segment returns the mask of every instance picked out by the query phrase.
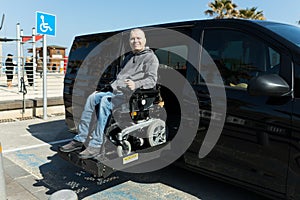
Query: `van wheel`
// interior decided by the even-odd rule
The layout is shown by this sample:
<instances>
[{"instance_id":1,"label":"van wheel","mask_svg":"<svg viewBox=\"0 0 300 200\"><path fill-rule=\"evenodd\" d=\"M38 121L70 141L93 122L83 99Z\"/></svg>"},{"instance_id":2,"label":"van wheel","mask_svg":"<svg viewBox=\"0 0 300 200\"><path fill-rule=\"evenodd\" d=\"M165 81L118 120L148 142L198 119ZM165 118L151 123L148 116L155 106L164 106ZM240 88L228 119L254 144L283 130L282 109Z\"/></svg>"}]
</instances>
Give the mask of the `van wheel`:
<instances>
[{"instance_id":1,"label":"van wheel","mask_svg":"<svg viewBox=\"0 0 300 200\"><path fill-rule=\"evenodd\" d=\"M153 121L149 126L147 130L146 136L146 140L151 147L156 146L162 144L166 142L166 126L164 121L160 119L156 119L158 120Z\"/></svg>"},{"instance_id":2,"label":"van wheel","mask_svg":"<svg viewBox=\"0 0 300 200\"><path fill-rule=\"evenodd\" d=\"M124 142L123 140L123 145L118 145L117 148L117 153L119 157L122 157L127 155L131 153L131 146L130 141L129 143L126 139Z\"/></svg>"}]
</instances>

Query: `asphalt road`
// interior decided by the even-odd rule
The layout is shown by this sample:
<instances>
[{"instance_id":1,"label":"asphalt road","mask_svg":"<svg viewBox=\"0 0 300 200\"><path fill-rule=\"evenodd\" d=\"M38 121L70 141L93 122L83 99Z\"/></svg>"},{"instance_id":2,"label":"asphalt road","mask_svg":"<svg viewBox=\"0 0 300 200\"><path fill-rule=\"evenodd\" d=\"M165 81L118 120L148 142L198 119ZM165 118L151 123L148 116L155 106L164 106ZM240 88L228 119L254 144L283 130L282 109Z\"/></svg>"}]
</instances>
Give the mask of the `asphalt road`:
<instances>
[{"instance_id":1,"label":"asphalt road","mask_svg":"<svg viewBox=\"0 0 300 200\"><path fill-rule=\"evenodd\" d=\"M49 117L47 120L38 119L34 119L4 123L0 123L0 141L2 145L5 168L7 187L7 196L9 200L19 199L47 199L55 192L62 189L71 189L77 193L79 199L105 199L109 200L114 199L175 199L183 199L190 200L194 199L215 200L243 200L247 199L252 200L263 200L265 198L254 193L235 186L212 179L206 177L171 165L158 171L144 174L132 174L121 172L117 172L105 179L95 177L61 159L56 152L59 144L60 145L68 141L74 135L67 131L67 128L64 122L64 116ZM24 191L18 190L11 185L19 184ZM24 190L29 195L25 196Z\"/></svg>"}]
</instances>

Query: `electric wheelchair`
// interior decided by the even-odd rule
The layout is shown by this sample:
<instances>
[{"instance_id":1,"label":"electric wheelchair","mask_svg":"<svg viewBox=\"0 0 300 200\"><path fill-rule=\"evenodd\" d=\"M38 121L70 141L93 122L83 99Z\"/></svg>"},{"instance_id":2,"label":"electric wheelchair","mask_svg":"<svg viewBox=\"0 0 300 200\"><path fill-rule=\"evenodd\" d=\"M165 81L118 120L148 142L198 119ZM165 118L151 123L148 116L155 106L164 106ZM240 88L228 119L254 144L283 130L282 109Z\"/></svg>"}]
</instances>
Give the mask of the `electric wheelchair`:
<instances>
[{"instance_id":1,"label":"electric wheelchair","mask_svg":"<svg viewBox=\"0 0 300 200\"><path fill-rule=\"evenodd\" d=\"M99 156L91 159L82 159L78 156L81 150L67 153L57 150L60 157L72 163L82 169L98 177L107 177L112 173L117 170L131 166L144 161L144 159L137 161L135 160L144 155L138 153L145 153L153 151L161 147L161 145L167 144L168 136L168 132L166 126L166 114L163 102L160 93L160 87L158 86L152 89L138 89L133 92L128 89L130 88L120 88L125 96L125 102L114 108L105 128L105 133Z\"/></svg>"},{"instance_id":2,"label":"electric wheelchair","mask_svg":"<svg viewBox=\"0 0 300 200\"><path fill-rule=\"evenodd\" d=\"M143 149L160 145L166 143L167 139L167 131L164 116L164 103L161 98L159 85L151 89L138 89L133 92L128 88L117 88L122 92L125 97L125 101L115 108L113 110L110 119L109 119L105 129L105 135L104 142L102 146L102 155L109 154L108 152L117 152L118 157L123 157L138 149Z\"/></svg>"}]
</instances>

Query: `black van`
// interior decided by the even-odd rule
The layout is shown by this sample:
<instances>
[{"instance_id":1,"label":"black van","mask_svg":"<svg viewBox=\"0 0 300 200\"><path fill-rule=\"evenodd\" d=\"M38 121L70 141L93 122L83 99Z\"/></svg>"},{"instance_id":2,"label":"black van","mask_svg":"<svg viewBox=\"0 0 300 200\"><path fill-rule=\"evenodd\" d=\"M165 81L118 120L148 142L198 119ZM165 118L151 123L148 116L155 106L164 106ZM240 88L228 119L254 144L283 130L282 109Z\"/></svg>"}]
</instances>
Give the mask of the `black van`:
<instances>
[{"instance_id":1,"label":"black van","mask_svg":"<svg viewBox=\"0 0 300 200\"><path fill-rule=\"evenodd\" d=\"M212 177L230 182L266 194L272 198L293 199L300 199L300 46L300 28L290 25L266 21L257 21L230 19L221 20L200 20L157 25L149 27L144 27L147 38L147 43L155 52L159 59L161 65L175 71L187 80L198 100L197 110L200 120L192 123L200 124L196 128L197 132L191 142L187 142L188 147L176 162L181 166ZM66 122L70 130L76 132L76 125L78 121L87 95L113 80L118 72L122 56L115 59L107 65L101 77L89 75L82 77L77 74L89 54L100 44L104 42L109 38L120 34L126 39L126 30L79 36L75 38L70 52L68 64L64 81L64 98L66 118ZM183 123L186 124L190 121L183 121L180 102L177 95L166 87L162 87L160 92L165 104L167 116L166 124L169 130L169 142L176 138L176 132ZM191 38L189 42L176 36L163 37L162 32L167 29L179 33L184 37ZM208 131L212 125L217 127L214 131L222 130L220 136L216 135L208 141ZM95 164L80 164L76 163L88 171L98 173L89 168L100 166ZM126 41L120 44L119 51L126 53ZM162 79L168 79L168 72L161 67ZM98 65L91 65L85 71L98 71ZM214 142L215 144L203 151L202 147ZM210 71L210 62L216 67L217 71ZM77 80L78 86L74 94L74 85ZM67 156L61 155L72 162L76 162ZM226 98L220 100L218 94ZM182 86L180 90L184 91L186 87ZM110 52L104 52L108 57Z\"/></svg>"}]
</instances>

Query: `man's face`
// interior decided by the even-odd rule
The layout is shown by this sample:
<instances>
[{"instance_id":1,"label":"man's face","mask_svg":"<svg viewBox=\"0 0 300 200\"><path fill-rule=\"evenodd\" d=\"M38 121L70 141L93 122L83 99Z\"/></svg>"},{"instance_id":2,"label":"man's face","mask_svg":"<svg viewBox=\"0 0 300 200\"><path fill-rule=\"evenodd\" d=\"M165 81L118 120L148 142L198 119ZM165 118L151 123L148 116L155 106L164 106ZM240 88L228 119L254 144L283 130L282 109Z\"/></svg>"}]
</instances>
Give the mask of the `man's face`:
<instances>
[{"instance_id":1,"label":"man's face","mask_svg":"<svg viewBox=\"0 0 300 200\"><path fill-rule=\"evenodd\" d=\"M145 49L146 40L144 32L140 30L133 30L132 32L131 30L130 39L130 44L132 51L137 52L141 51Z\"/></svg>"}]
</instances>

